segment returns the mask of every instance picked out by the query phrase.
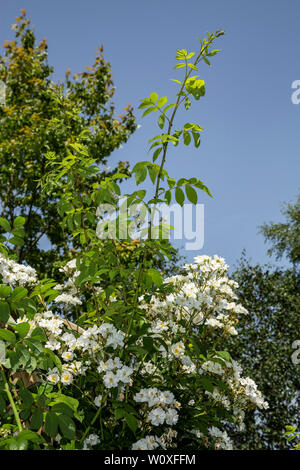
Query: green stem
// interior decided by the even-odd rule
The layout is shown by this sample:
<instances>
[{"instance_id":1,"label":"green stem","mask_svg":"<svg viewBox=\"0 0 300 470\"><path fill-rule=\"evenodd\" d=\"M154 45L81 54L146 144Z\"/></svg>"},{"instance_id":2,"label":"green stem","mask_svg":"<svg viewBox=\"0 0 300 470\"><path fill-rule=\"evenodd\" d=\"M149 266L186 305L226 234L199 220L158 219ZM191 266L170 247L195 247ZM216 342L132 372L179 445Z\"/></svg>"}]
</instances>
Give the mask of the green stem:
<instances>
[{"instance_id":1,"label":"green stem","mask_svg":"<svg viewBox=\"0 0 300 470\"><path fill-rule=\"evenodd\" d=\"M87 428L82 437L80 441L80 444L82 444L82 443L86 437L90 430L92 426L99 416L101 412L101 407L99 407L90 424Z\"/></svg>"},{"instance_id":2,"label":"green stem","mask_svg":"<svg viewBox=\"0 0 300 470\"><path fill-rule=\"evenodd\" d=\"M14 415L19 431L20 432L24 431L23 430L23 429L18 412L12 395L10 390L4 370L1 367L1 374L3 378L4 382L4 389L6 393L13 411Z\"/></svg>"},{"instance_id":3,"label":"green stem","mask_svg":"<svg viewBox=\"0 0 300 470\"><path fill-rule=\"evenodd\" d=\"M141 280L142 275L144 267L144 265L146 254L146 248L143 255L143 259L140 266L138 275L137 284L134 301L133 306L133 310L127 330L125 338L125 343L130 334L133 322L135 316L138 298L139 291ZM120 358L122 358L124 350L123 348L120 355Z\"/></svg>"},{"instance_id":4,"label":"green stem","mask_svg":"<svg viewBox=\"0 0 300 470\"><path fill-rule=\"evenodd\" d=\"M99 416L102 410L102 406L100 406L94 416L94 417L84 433L80 441L80 444L82 444L82 443L86 437L90 430L92 426L95 422ZM103 399L103 403L105 403L107 398L107 395L109 394L106 394ZM101 426L102 428L102 424L101 422Z\"/></svg>"}]
</instances>

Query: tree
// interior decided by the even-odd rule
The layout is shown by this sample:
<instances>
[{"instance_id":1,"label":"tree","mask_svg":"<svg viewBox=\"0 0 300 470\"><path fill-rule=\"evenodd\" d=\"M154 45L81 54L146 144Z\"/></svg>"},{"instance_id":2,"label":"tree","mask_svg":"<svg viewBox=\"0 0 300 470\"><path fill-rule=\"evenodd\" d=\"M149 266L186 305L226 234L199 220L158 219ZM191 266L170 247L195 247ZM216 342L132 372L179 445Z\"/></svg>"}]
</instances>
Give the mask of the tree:
<instances>
[{"instance_id":1,"label":"tree","mask_svg":"<svg viewBox=\"0 0 300 470\"><path fill-rule=\"evenodd\" d=\"M258 410L252 415L246 416L245 422L247 431L245 435L238 435L239 447L247 449L286 449L286 440L283 433L286 424L299 424L300 416L299 407L300 371L299 366L293 363L291 357L294 351L292 345L295 340L299 340L300 322L299 316L300 306L299 293L300 289L299 266L300 241L299 234L300 209L298 197L296 203L286 205L283 212L287 220L283 223L263 225L261 230L267 241L273 241L273 246L269 249L269 254L275 253L278 259L285 255L293 264L292 269L281 269L270 266L251 265L243 255L233 277L239 284L238 294L243 304L250 313L247 317L240 318L238 330L239 336L230 341L234 351L234 355L243 365L245 372L252 375L269 403L270 408L263 414Z\"/></svg>"},{"instance_id":2,"label":"tree","mask_svg":"<svg viewBox=\"0 0 300 470\"><path fill-rule=\"evenodd\" d=\"M61 190L59 182L54 188L51 195L46 197L42 194L38 181L44 173L46 164L45 153L49 151L59 154L61 159L66 158L68 154L67 146L73 141L83 142L95 159L97 164L102 164L104 176L116 171L108 172L105 168L108 156L122 143L126 142L137 126L130 105L125 110L125 114L114 118L114 106L112 100L114 92L110 64L104 60L102 47L97 51L94 65L70 79L70 70L66 71L65 83L56 83L50 79L54 69L48 65L46 38L37 45L34 33L24 9L20 16L16 18L17 23L11 28L15 31L15 40L4 42L5 54L0 57L0 79L5 85L5 101L0 104L0 179L1 191L0 200L2 217L8 219L11 225L15 217L20 215L26 218L24 229L15 229L12 241L16 247L18 262L26 261L40 272L51 276L55 263L70 249L70 241L63 233L57 223L57 210L56 206ZM44 251L38 243L45 237L49 240L51 248ZM120 162L117 170L120 174L127 173L127 163ZM22 245L22 237L26 241Z\"/></svg>"},{"instance_id":3,"label":"tree","mask_svg":"<svg viewBox=\"0 0 300 470\"><path fill-rule=\"evenodd\" d=\"M297 199L296 203L292 204L286 204L283 208L282 213L286 218L286 223L277 223L265 224L261 227L261 231L267 241L272 242L273 246L268 251L269 255L275 254L278 260L285 255L295 268L300 263L300 194Z\"/></svg>"}]
</instances>

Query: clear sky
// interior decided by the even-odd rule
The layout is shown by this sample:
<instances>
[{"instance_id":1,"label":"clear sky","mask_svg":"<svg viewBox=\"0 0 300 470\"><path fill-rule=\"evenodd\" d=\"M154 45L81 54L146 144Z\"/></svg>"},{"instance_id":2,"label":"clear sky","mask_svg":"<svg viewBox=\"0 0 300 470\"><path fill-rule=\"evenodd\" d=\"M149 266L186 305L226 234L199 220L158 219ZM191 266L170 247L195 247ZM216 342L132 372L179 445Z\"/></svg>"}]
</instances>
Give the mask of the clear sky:
<instances>
[{"instance_id":1,"label":"clear sky","mask_svg":"<svg viewBox=\"0 0 300 470\"><path fill-rule=\"evenodd\" d=\"M226 35L218 40L217 47L222 50L212 61L212 68L202 64L200 75L206 82L207 91L205 97L194 103L190 111L180 114L177 126L187 121L197 123L204 127L201 144L198 150L181 145L168 155L167 169L174 178L196 176L207 184L213 194L213 199L200 193L200 202L205 203L205 244L199 254L220 254L231 265L237 261L244 247L254 262L268 261L263 237L258 234L258 226L265 222L282 220L280 212L281 203L294 201L299 191L300 106L291 103L292 81L300 79L300 2L296 0L285 2L270 0L188 0L116 1L88 0L53 0L49 1L31 0L0 0L0 42L13 37L11 27L21 7L26 9L39 39L46 37L49 45L49 63L55 67L55 80L63 80L65 70L70 67L73 73L80 72L87 65L92 65L95 52L102 43L106 60L111 63L116 91L114 99L118 113L129 103L133 105L141 127L123 148L115 151L110 160L111 167L119 160L128 160L132 166L138 161L147 159L147 140L160 131L151 115L141 120L141 112L137 109L140 99L155 91L161 96L166 94L171 103L177 88L170 78L180 78L180 71L174 71L176 49L184 48L195 52L199 44L197 37L204 37L207 31L214 31L221 28L226 30ZM190 261L194 252L183 252Z\"/></svg>"}]
</instances>

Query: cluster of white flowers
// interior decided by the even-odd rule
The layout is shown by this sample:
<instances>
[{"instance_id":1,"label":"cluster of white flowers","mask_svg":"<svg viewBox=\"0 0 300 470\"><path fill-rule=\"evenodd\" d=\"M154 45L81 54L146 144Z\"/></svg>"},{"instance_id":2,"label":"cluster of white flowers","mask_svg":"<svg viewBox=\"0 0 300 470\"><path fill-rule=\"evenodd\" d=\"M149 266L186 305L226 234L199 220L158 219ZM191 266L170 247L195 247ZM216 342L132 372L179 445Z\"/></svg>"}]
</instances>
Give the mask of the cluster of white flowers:
<instances>
[{"instance_id":1,"label":"cluster of white flowers","mask_svg":"<svg viewBox=\"0 0 300 470\"><path fill-rule=\"evenodd\" d=\"M243 392L249 400L255 404L258 408L263 409L268 409L269 407L268 403L265 401L261 393L258 389L256 384L251 378L247 377L248 378L240 378L239 383L243 390Z\"/></svg>"},{"instance_id":2,"label":"cluster of white flowers","mask_svg":"<svg viewBox=\"0 0 300 470\"><path fill-rule=\"evenodd\" d=\"M95 387L88 391L90 403L96 408L105 407L104 412L108 411L108 404L112 399L120 401L131 399L135 402L139 414L138 425L143 437L132 445L133 450L151 450L158 447L167 448L174 446L177 432L174 428L184 413L179 411L186 406L194 407L196 414L201 416L201 402L217 403L234 416L239 427L243 429L244 409L258 407L264 409L268 407L254 381L248 377L244 378L239 364L232 360L228 354L218 352L198 353L197 339L201 344L201 333L215 337L220 329L223 335L235 335L238 315L248 313L237 301L234 290L238 285L227 278L228 267L222 258L217 257L199 256L194 259L194 264L185 265L186 274L170 277L164 281L172 288L172 293L153 295L150 302L141 296L139 306L142 310L149 329L137 339L136 346L142 350L145 338L151 337L155 351L154 355L146 354L146 361L137 358L133 349L127 351L125 360L122 350L125 344L125 333L108 322L86 328L71 327L67 320L49 310L37 314L28 321L30 328L27 338L36 327L42 328L48 338L45 347L55 352L63 364L48 370L45 379L49 384L71 386L89 371L95 380ZM35 271L6 259L0 254L0 273L4 282L12 286L16 284L37 283ZM54 309L56 302L64 302L70 305L80 305L80 290L74 285L79 272L76 268L76 261L72 260L61 270L71 277L64 284L55 286L64 292L54 300ZM191 432L203 445L228 450L233 447L227 433L214 426L207 429L208 434L192 427L186 431ZM90 434L84 441L84 449L88 449L100 443L97 434ZM178 386L174 387L165 380L168 374L178 377ZM141 389L147 382L151 378L151 387ZM198 388L190 392L189 383ZM117 298L110 298L108 302L115 302ZM16 322L24 322L23 317Z\"/></svg>"},{"instance_id":3,"label":"cluster of white flowers","mask_svg":"<svg viewBox=\"0 0 300 470\"><path fill-rule=\"evenodd\" d=\"M80 273L80 271L76 269L76 259L72 259L71 261L67 262L65 266L59 269L59 271L64 273L69 276L62 286L62 284L57 284L55 287L56 290L64 291L56 297L55 301L58 303L64 303L70 305L82 305L82 301L78 298L77 293L78 295L78 289L75 284L76 279Z\"/></svg>"},{"instance_id":4,"label":"cluster of white flowers","mask_svg":"<svg viewBox=\"0 0 300 470\"><path fill-rule=\"evenodd\" d=\"M151 436L146 436L146 437L139 440L135 443L132 446L132 450L153 450L160 446L160 439L159 437L150 435Z\"/></svg>"},{"instance_id":5,"label":"cluster of white flowers","mask_svg":"<svg viewBox=\"0 0 300 470\"><path fill-rule=\"evenodd\" d=\"M175 429L171 428L167 428L167 429L160 437L151 435L146 436L136 442L132 446L132 450L153 450L159 447L163 449L169 448L173 446L173 440L176 439L178 433Z\"/></svg>"},{"instance_id":6,"label":"cluster of white flowers","mask_svg":"<svg viewBox=\"0 0 300 470\"><path fill-rule=\"evenodd\" d=\"M109 389L110 388L117 387L121 384L129 384L131 381L131 376L133 372L133 368L127 366L123 364L119 357L113 359L109 359L106 361L101 361L97 369L99 373L105 372L103 379L105 387Z\"/></svg>"},{"instance_id":7,"label":"cluster of white flowers","mask_svg":"<svg viewBox=\"0 0 300 470\"><path fill-rule=\"evenodd\" d=\"M85 330L81 328L76 331L67 331L67 325L63 319L49 310L41 313L37 314L29 321L30 329L27 335L28 337L35 327L42 327L48 338L45 347L57 353L63 362L61 372L56 368L48 370L47 379L50 383L56 384L59 382L65 385L71 385L75 376L84 375L89 366L93 365L101 375L104 384L106 388L111 388L130 383L130 379L133 369L123 364L119 357L113 357L107 353L106 347L115 349L124 347L124 341L125 333L116 329L111 323L102 323L99 327L95 326L89 328ZM21 318L16 321L19 323L25 320Z\"/></svg>"},{"instance_id":8,"label":"cluster of white flowers","mask_svg":"<svg viewBox=\"0 0 300 470\"><path fill-rule=\"evenodd\" d=\"M95 434L91 434L84 440L83 445L83 450L89 450L90 448L95 446L100 443L100 438Z\"/></svg>"},{"instance_id":9,"label":"cluster of white flowers","mask_svg":"<svg viewBox=\"0 0 300 470\"><path fill-rule=\"evenodd\" d=\"M225 334L233 335L237 334L235 327L238 315L248 313L246 309L236 301L237 297L233 290L239 286L227 277L228 266L223 259L215 255L213 259L207 256L201 256L194 258L194 264L185 264L186 275L179 275L170 277L164 281L174 286L176 291L166 296L152 296L151 301L147 303L143 297L140 298L141 306L148 314L152 324L149 330L158 347L162 357L170 363L176 360L181 372L185 374L194 374L219 377L229 388L228 394L214 386L211 392L205 390L205 395L212 400L219 403L230 412L236 416L240 429L244 427L243 420L245 415L241 408L247 408L252 403L261 408L267 408L268 404L264 400L253 381L241 377L242 369L234 360L226 361L217 355L207 360L195 360L186 352L186 346L183 341L177 341L180 333L184 338L188 324L191 331L196 335L200 328L205 327L213 333L217 329L222 329ZM149 413L148 418L152 424L156 426L165 422L165 411L160 405L159 409L155 409ZM135 397L136 401L151 403L147 390L141 390ZM144 367L143 373L153 373L154 365L149 360ZM163 344L158 340L163 338Z\"/></svg>"},{"instance_id":10,"label":"cluster of white flowers","mask_svg":"<svg viewBox=\"0 0 300 470\"><path fill-rule=\"evenodd\" d=\"M205 394L209 396L215 401L221 403L228 411L232 405L229 399L222 393L216 388L214 388L212 393L208 391L205 391Z\"/></svg>"},{"instance_id":11,"label":"cluster of white flowers","mask_svg":"<svg viewBox=\"0 0 300 470\"><path fill-rule=\"evenodd\" d=\"M29 266L22 265L12 260L7 258L0 253L0 276L2 276L2 282L9 285L13 287L17 285L31 285L37 283L37 275L35 270Z\"/></svg>"},{"instance_id":12,"label":"cluster of white flowers","mask_svg":"<svg viewBox=\"0 0 300 470\"><path fill-rule=\"evenodd\" d=\"M73 375L68 369L64 368L62 368L62 372L60 373L57 367L48 370L47 379L50 383L56 384L60 382L65 385L70 385L73 381Z\"/></svg>"},{"instance_id":13,"label":"cluster of white flowers","mask_svg":"<svg viewBox=\"0 0 300 470\"><path fill-rule=\"evenodd\" d=\"M64 293L63 293L58 296L57 296L55 300L57 303L62 302L60 303L65 303L69 305L82 305L82 301L77 297L73 295Z\"/></svg>"},{"instance_id":14,"label":"cluster of white flowers","mask_svg":"<svg viewBox=\"0 0 300 470\"><path fill-rule=\"evenodd\" d=\"M220 363L213 361L208 361L202 364L202 369L207 372L211 372L215 374L221 375L225 372Z\"/></svg>"},{"instance_id":15,"label":"cluster of white flowers","mask_svg":"<svg viewBox=\"0 0 300 470\"><path fill-rule=\"evenodd\" d=\"M209 435L214 438L216 439L216 449L231 450L233 449L232 441L230 439L226 431L222 431L216 427L213 426L208 429Z\"/></svg>"},{"instance_id":16,"label":"cluster of white flowers","mask_svg":"<svg viewBox=\"0 0 300 470\"><path fill-rule=\"evenodd\" d=\"M149 413L149 409L147 412L147 420L149 420L152 425L157 426L161 425L165 423L170 426L175 425L178 420L178 413L176 409L180 408L180 403L176 401L173 393L169 391L161 391L154 387L147 389L141 389L133 398L135 402L148 404L146 405L149 408L155 407Z\"/></svg>"}]
</instances>

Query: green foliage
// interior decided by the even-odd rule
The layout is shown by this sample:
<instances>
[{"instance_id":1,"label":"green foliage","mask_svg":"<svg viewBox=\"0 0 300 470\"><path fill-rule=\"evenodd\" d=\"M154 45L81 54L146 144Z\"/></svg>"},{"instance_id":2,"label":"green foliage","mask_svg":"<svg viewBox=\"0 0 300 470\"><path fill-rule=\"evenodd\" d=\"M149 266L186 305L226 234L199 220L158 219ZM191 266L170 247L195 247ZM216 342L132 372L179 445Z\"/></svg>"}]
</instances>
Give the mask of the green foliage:
<instances>
[{"instance_id":1,"label":"green foliage","mask_svg":"<svg viewBox=\"0 0 300 470\"><path fill-rule=\"evenodd\" d=\"M238 329L239 335L231 341L230 347L242 364L245 371L253 377L269 403L270 409L265 413L256 410L255 416L251 415L246 417L247 436L237 436L240 448L251 449L286 449L286 443L282 433L283 423L290 422L299 422L300 418L298 402L298 396L300 385L300 372L299 365L293 363L292 358L293 350L292 346L293 342L299 340L300 323L299 318L300 305L299 294L300 281L299 272L296 267L297 257L300 246L298 213L299 209L299 202L294 205L290 205L285 213L287 219L287 223L263 225L262 230L268 241L273 241L274 245L269 251L281 256L285 253L290 260L294 262L294 268L285 270L268 266L252 265L243 257L233 276L239 284L238 294L243 304L251 314L246 317L241 316Z\"/></svg>"},{"instance_id":2,"label":"green foliage","mask_svg":"<svg viewBox=\"0 0 300 470\"><path fill-rule=\"evenodd\" d=\"M295 441L296 439L296 442L293 442L293 447L291 447L291 450L300 450L300 432L296 432L297 430L297 426L293 426L287 425L286 428L285 436L287 440L287 442Z\"/></svg>"},{"instance_id":3,"label":"green foliage","mask_svg":"<svg viewBox=\"0 0 300 470\"><path fill-rule=\"evenodd\" d=\"M264 236L266 241L272 244L271 248L267 251L269 255L275 254L278 260L285 255L291 263L295 266L300 262L300 194L295 203L284 205L282 212L286 219L286 223L276 223L264 224L261 228L261 232Z\"/></svg>"},{"instance_id":4,"label":"green foliage","mask_svg":"<svg viewBox=\"0 0 300 470\"><path fill-rule=\"evenodd\" d=\"M111 100L114 93L110 64L104 60L102 46L97 52L94 64L83 72L70 77L70 70L66 71L65 83L57 83L50 79L54 69L48 65L48 48L45 37L38 45L25 11L23 9L14 26L15 39L4 43L5 54L0 57L0 79L5 83L6 89L5 105L0 105L0 160L1 210L0 225L4 233L9 232L14 235L10 240L16 247L16 257L19 262L26 261L41 273L52 275L58 262L68 255L72 242L56 223L57 215L56 207L63 187L59 181L54 183L50 195L42 194L39 179L44 175L46 162L45 153L51 151L58 154L60 161L67 157L67 148L73 141L83 142L97 164L105 165L108 157L114 149L127 140L137 127L130 106L125 109L125 113L117 118L114 117L114 106ZM121 179L128 171L126 163L120 162L117 170L110 172L102 169L102 173L107 175L117 171ZM51 244L51 248L45 251L40 248L39 242L46 237Z\"/></svg>"},{"instance_id":5,"label":"green foliage","mask_svg":"<svg viewBox=\"0 0 300 470\"><path fill-rule=\"evenodd\" d=\"M163 301L179 288L165 281L157 265L157 259L163 264L172 258L172 249L165 239L151 237L153 228L160 234L168 228L161 221L155 227L150 205L165 201L170 205L172 192L181 206L186 198L194 205L198 201L198 189L212 196L204 183L196 178L174 180L164 168L169 144L178 145L181 135L186 146L193 140L197 149L200 139L201 126L187 122L180 131L171 131L177 111L181 104L188 110L190 97L198 100L204 93L204 84L190 76L202 60L209 64L208 58L217 52L211 50L212 42L224 33L219 31L201 42L199 55L182 50L176 52L185 73L174 103L167 105L167 99L154 92L140 104L145 115L159 111L159 128L166 128L166 132L150 140L150 149L156 147L152 162L141 161L132 169L138 186L149 176L153 186L153 194L146 198L146 190L139 189L123 196L129 208L134 209L142 202L151 215L144 237L139 240L132 240L128 229L137 227L139 214L122 216L117 210L122 196L118 182L124 173L103 174L98 164L136 127L130 110L121 125L113 122L111 113L103 108L109 99L110 72L101 55L91 73L84 73L78 81L70 82L67 75L67 95L47 81L50 71L45 62L45 41L36 50L33 35L23 12L15 33L23 45L8 43L8 60L5 64L6 82L11 87L11 57L16 60L16 78L19 69L32 63L38 69L42 80L27 86L31 93L34 86L38 97L44 90L50 110L55 107L55 113L47 117L51 127L33 128L40 140L34 142L35 154L32 150L33 129L22 131L23 147L25 133L30 154L21 165L20 141L14 147L12 134L5 150L15 151L23 182L17 197L31 194L37 199L28 199L30 211L16 218L4 211L1 223L3 230L18 238L25 217L25 244L37 266L44 274L58 258L49 252L45 258L30 243L31 212L38 209L48 225L54 216L55 224L44 230L56 248L73 249L73 259L61 271L69 277L63 286L46 277L39 282L32 273L22 273L23 266L13 262L9 286L0 285L1 309L0 339L5 343L6 355L0 367L1 373L0 385L1 449L82 449L93 432L102 438L97 443L98 448L126 449L156 427L158 434L174 429L173 437L181 448L212 448L229 444L210 434L211 442L202 441L196 433L208 435L210 427L221 426L225 419L233 423L238 419L208 395L217 387L228 392L234 401L234 391L229 391L225 379L219 377L218 370L224 366L226 377L233 373L230 355L216 344L205 323L195 321L199 308L191 310L187 321L182 306L182 318L172 319L172 329L164 336L155 334L151 327L153 300ZM165 426L150 423L134 396L144 387L156 387L160 394L167 389L180 398L180 403L174 400L173 416L167 418ZM125 224L125 236L119 231L111 236L109 221L104 223L107 237L99 237L98 222L104 204L110 204ZM105 365L111 359L123 361L125 376L129 369L133 379L117 379L122 385L113 386L101 372L99 351ZM227 269L221 258L209 261L202 262L212 266L213 276L229 282L225 274ZM195 370L186 373L180 354L186 350L187 363L194 362ZM194 274L202 295L210 280ZM37 174L26 159L41 165L39 186L35 185ZM61 337L70 336L75 348L68 342L68 350L61 351ZM198 373L204 363L218 371ZM14 119L12 128L16 127L13 102L8 101L8 108ZM2 259L4 264L12 253L9 244ZM151 373L141 371L148 362L155 368ZM22 253L16 245L17 260L22 260L27 248ZM176 408L182 407L182 418L177 422ZM162 353L161 347L172 352L172 359ZM211 313L210 305L205 307L208 317ZM233 309L230 321L235 322L235 313ZM42 230L39 217L34 222ZM68 362L74 352L76 362ZM244 407L254 408L250 400ZM49 132L51 137L50 141L43 139ZM160 397L159 408L166 404ZM26 114L32 120L31 107ZM24 99L29 99L25 85ZM17 54L22 54L22 61L18 61ZM43 192L33 193L39 187Z\"/></svg>"}]
</instances>

